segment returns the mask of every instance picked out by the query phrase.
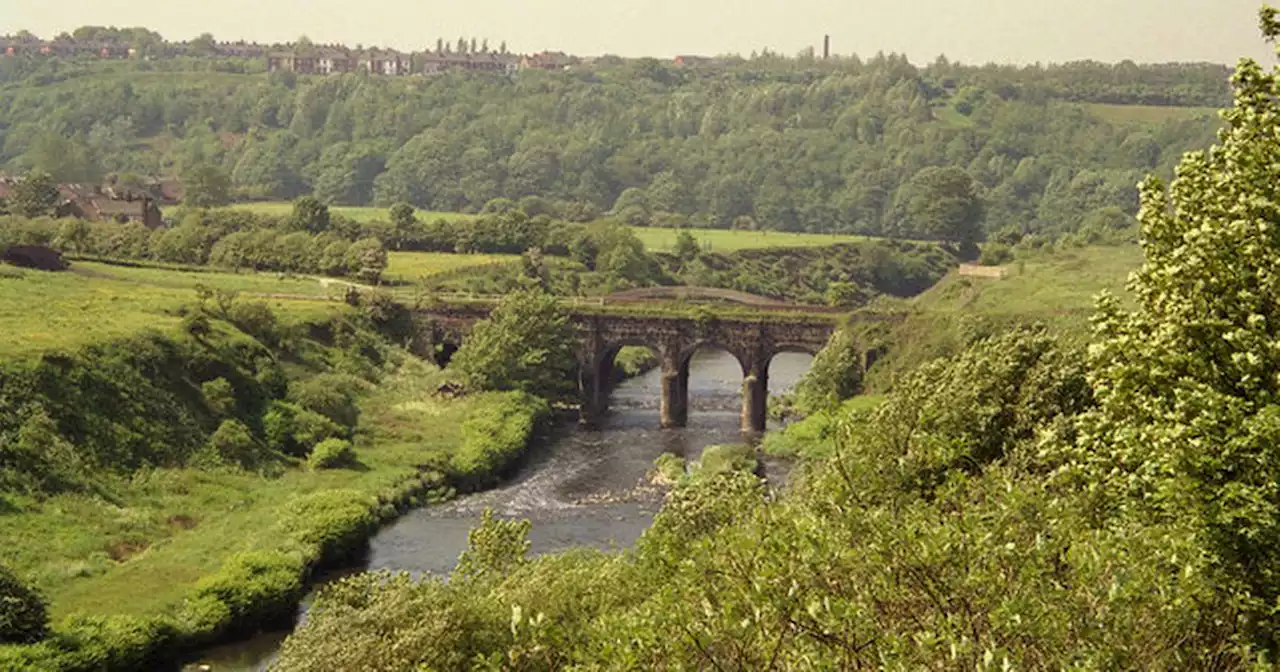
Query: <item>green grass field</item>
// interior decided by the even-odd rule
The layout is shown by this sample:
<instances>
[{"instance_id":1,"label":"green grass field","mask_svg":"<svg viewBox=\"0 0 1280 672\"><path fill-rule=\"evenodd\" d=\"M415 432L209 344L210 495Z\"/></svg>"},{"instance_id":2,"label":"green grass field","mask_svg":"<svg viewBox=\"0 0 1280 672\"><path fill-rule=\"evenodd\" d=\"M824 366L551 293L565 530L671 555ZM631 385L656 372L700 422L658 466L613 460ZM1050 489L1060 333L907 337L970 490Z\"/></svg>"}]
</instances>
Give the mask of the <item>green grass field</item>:
<instances>
[{"instance_id":1,"label":"green grass field","mask_svg":"<svg viewBox=\"0 0 1280 672\"><path fill-rule=\"evenodd\" d=\"M705 250L716 252L729 252L746 249L756 249L776 247L811 247L866 240L862 236L830 234L790 233L771 231L740 231L713 229L687 229ZM679 230L673 229L636 227L631 229L650 251L668 251L674 247Z\"/></svg>"},{"instance_id":2,"label":"green grass field","mask_svg":"<svg viewBox=\"0 0 1280 672\"><path fill-rule=\"evenodd\" d=\"M413 282L436 275L474 266L482 266L513 262L519 260L519 255L482 255L415 252L390 252L388 260L388 267L384 273L384 278L401 282Z\"/></svg>"},{"instance_id":3,"label":"green grass field","mask_svg":"<svg viewBox=\"0 0 1280 672\"><path fill-rule=\"evenodd\" d=\"M1216 117L1219 109L1207 107L1186 107L1106 104L1098 103L1084 104L1085 109L1101 120L1116 124L1158 124L1168 121L1178 121L1203 117Z\"/></svg>"},{"instance_id":4,"label":"green grass field","mask_svg":"<svg viewBox=\"0 0 1280 672\"><path fill-rule=\"evenodd\" d=\"M267 274L197 273L148 268L129 268L89 262L74 262L70 271L54 273L0 267L0 334L0 357L29 356L56 349L72 349L97 342L127 336L149 327L163 330L176 329L180 322L175 310L196 300L195 287L199 284L228 291L325 297L340 290L323 286L317 279L282 278ZM333 310L334 306L324 302L272 299L267 302L282 316L305 318Z\"/></svg>"},{"instance_id":5,"label":"green grass field","mask_svg":"<svg viewBox=\"0 0 1280 672\"><path fill-rule=\"evenodd\" d=\"M384 208L360 206L330 206L330 212L361 222L376 220L389 221L388 209ZM237 209L244 210L260 214L274 216L286 216L292 213L293 206L291 202L278 201L266 202L239 203L232 206ZM469 219L474 216L462 213L456 213L425 211L418 211L417 216L420 220L429 222L441 218L452 221Z\"/></svg>"},{"instance_id":6,"label":"green grass field","mask_svg":"<svg viewBox=\"0 0 1280 672\"><path fill-rule=\"evenodd\" d=\"M729 252L738 250L776 247L821 246L864 239L860 236L831 234L789 233L770 231L734 231L718 229L687 229L709 251ZM647 249L653 251L668 251L674 246L678 230L665 228L631 227ZM331 206L330 211L361 222L390 219L386 208L341 206ZM292 212L292 202L257 202L237 204L231 207L261 214L284 217ZM427 222L442 218L451 221L463 221L476 217L470 214L427 211L417 211L419 221Z\"/></svg>"}]
</instances>

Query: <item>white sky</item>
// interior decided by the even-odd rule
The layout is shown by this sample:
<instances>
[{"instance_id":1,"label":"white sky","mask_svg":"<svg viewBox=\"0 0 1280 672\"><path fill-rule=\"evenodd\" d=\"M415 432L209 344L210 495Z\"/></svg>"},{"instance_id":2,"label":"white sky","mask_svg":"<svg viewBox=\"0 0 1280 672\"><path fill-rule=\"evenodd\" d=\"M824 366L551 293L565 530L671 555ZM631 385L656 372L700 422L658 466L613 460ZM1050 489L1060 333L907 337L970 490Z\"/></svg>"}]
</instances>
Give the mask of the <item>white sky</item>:
<instances>
[{"instance_id":1,"label":"white sky","mask_svg":"<svg viewBox=\"0 0 1280 672\"><path fill-rule=\"evenodd\" d=\"M185 39L207 31L219 38L285 42L305 33L315 41L420 49L433 44L439 35L454 41L460 36L488 38L494 48L504 38L513 51L563 50L582 55L667 56L678 54L749 53L764 46L790 55L809 45L820 48L823 33L831 33L834 52L871 55L878 51L906 53L914 63L927 63L939 54L964 62L1056 62L1086 58L1104 61L1130 59L1141 62L1202 61L1233 63L1243 55L1274 63L1274 50L1262 41L1256 28L1260 0L742 0L384 0L377 2L333 0L0 0L0 34L26 29L45 37L83 25L144 25L172 39Z\"/></svg>"}]
</instances>

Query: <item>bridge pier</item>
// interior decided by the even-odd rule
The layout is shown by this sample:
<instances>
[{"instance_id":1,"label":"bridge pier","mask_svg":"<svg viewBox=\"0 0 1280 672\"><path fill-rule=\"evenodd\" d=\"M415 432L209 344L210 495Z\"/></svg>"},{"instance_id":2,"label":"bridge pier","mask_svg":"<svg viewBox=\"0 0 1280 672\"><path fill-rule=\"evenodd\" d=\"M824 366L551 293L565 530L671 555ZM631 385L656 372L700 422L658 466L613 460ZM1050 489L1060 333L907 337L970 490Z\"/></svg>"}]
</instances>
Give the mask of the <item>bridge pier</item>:
<instances>
[{"instance_id":1,"label":"bridge pier","mask_svg":"<svg viewBox=\"0 0 1280 672\"><path fill-rule=\"evenodd\" d=\"M743 382L742 395L741 428L742 432L750 434L760 434L765 432L767 428L767 414L768 376L767 367L753 362Z\"/></svg>"},{"instance_id":2,"label":"bridge pier","mask_svg":"<svg viewBox=\"0 0 1280 672\"><path fill-rule=\"evenodd\" d=\"M689 399L688 390L688 368L673 357L665 356L662 361L660 418L662 428L667 429L683 427L687 426L688 418L688 403Z\"/></svg>"}]
</instances>

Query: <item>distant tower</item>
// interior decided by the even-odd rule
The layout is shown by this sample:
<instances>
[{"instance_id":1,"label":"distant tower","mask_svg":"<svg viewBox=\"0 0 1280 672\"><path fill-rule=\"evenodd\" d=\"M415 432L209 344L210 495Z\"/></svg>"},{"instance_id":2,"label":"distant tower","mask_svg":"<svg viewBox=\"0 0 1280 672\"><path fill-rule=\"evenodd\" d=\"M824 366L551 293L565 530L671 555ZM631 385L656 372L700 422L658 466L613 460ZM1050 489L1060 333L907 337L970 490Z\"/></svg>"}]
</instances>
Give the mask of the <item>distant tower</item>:
<instances>
[{"instance_id":1,"label":"distant tower","mask_svg":"<svg viewBox=\"0 0 1280 672\"><path fill-rule=\"evenodd\" d=\"M824 35L824 39L823 60L829 60L830 56L830 35Z\"/></svg>"}]
</instances>

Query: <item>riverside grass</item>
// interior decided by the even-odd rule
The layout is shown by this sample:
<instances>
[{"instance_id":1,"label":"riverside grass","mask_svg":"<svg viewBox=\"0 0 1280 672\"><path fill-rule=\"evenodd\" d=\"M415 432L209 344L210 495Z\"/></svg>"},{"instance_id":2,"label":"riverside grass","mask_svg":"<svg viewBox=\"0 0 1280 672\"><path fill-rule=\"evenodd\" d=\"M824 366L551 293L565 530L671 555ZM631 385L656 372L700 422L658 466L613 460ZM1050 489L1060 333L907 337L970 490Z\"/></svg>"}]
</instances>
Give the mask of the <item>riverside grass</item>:
<instances>
[{"instance_id":1,"label":"riverside grass","mask_svg":"<svg viewBox=\"0 0 1280 672\"><path fill-rule=\"evenodd\" d=\"M0 492L0 537L6 540L0 560L45 594L50 603L55 634L37 646L0 646L1 669L144 669L183 652L291 615L308 577L318 567L359 547L377 524L409 506L453 496L452 483L479 482L490 476L479 469L504 469L523 453L542 416L499 435L461 435L469 417L491 417L494 407L517 415L530 405L511 406L505 394L480 395L458 400L440 400L434 394L443 373L429 364L403 354L401 366L361 399L364 420L356 429L359 463L355 469L310 471L297 464L272 477L236 470L144 469L127 476L103 476L99 486L106 496L66 493L40 500ZM492 452L492 463L456 465L450 461L454 452Z\"/></svg>"}]
</instances>

